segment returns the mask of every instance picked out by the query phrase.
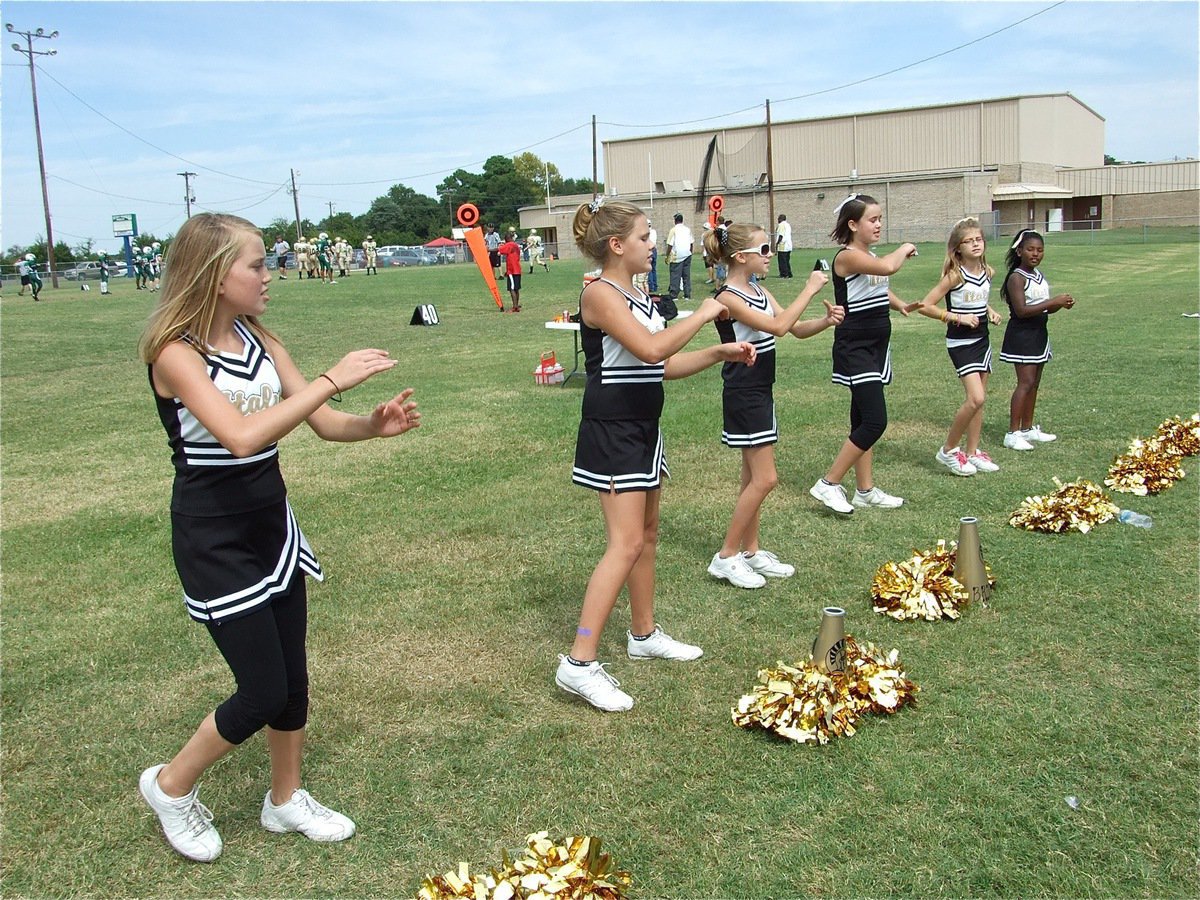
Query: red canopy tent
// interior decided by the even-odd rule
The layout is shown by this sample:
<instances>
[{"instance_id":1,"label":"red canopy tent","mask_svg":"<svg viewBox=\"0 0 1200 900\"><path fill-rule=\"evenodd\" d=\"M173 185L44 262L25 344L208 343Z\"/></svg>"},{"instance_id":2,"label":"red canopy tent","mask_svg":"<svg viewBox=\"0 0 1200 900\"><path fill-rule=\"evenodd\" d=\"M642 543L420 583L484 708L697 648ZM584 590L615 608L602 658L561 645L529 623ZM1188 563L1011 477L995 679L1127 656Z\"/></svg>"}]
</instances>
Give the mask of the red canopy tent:
<instances>
[{"instance_id":1,"label":"red canopy tent","mask_svg":"<svg viewBox=\"0 0 1200 900\"><path fill-rule=\"evenodd\" d=\"M430 248L453 247L457 247L460 243L454 239L443 237L439 237L427 242L424 246Z\"/></svg>"}]
</instances>

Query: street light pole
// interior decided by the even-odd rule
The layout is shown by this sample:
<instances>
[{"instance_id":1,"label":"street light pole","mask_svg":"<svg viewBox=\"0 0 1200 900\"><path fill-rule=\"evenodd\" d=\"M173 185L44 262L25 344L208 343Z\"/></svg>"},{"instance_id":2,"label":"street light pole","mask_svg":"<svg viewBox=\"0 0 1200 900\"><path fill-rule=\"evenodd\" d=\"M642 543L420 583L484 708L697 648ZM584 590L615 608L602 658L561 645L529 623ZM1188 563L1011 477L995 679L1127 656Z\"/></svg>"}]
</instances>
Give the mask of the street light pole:
<instances>
[{"instance_id":1,"label":"street light pole","mask_svg":"<svg viewBox=\"0 0 1200 900\"><path fill-rule=\"evenodd\" d=\"M23 32L15 29L9 22L5 29L10 33L24 36L27 46L23 48L17 43L12 43L12 48L27 57L29 64L33 104L33 110L45 220L47 247L47 262L53 288L58 288L57 274L54 263L54 246L43 147L37 98L34 60L36 56L56 56L57 50L35 51L32 43L34 38L49 39L56 38L60 32L56 30L47 35L42 27L33 32Z\"/></svg>"}]
</instances>

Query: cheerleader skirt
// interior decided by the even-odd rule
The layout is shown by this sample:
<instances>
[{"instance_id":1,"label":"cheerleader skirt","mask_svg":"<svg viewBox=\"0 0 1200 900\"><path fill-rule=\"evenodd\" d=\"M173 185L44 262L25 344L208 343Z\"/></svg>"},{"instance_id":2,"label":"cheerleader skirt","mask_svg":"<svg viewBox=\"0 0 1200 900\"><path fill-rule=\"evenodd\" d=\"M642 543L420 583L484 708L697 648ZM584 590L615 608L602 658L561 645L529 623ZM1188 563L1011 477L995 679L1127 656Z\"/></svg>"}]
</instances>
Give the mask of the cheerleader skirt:
<instances>
[{"instance_id":1,"label":"cheerleader skirt","mask_svg":"<svg viewBox=\"0 0 1200 900\"><path fill-rule=\"evenodd\" d=\"M740 448L771 444L778 442L778 430L771 388L727 390L723 391L723 420L722 443L729 447Z\"/></svg>"},{"instance_id":2,"label":"cheerleader skirt","mask_svg":"<svg viewBox=\"0 0 1200 900\"><path fill-rule=\"evenodd\" d=\"M656 490L660 488L664 476L669 477L663 437L657 420L607 420L583 418L579 426L572 480L576 485L607 493Z\"/></svg>"},{"instance_id":3,"label":"cheerleader skirt","mask_svg":"<svg viewBox=\"0 0 1200 900\"><path fill-rule=\"evenodd\" d=\"M890 322L883 328L836 333L832 350L833 367L832 382L850 387L869 382L879 382L886 385L892 381L892 371L890 355Z\"/></svg>"},{"instance_id":4,"label":"cheerleader skirt","mask_svg":"<svg viewBox=\"0 0 1200 900\"><path fill-rule=\"evenodd\" d=\"M1005 332L1000 355L1000 361L1019 365L1044 364L1052 358L1052 353L1045 314L1029 319L1020 319L1015 317L1010 319Z\"/></svg>"},{"instance_id":5,"label":"cheerleader skirt","mask_svg":"<svg viewBox=\"0 0 1200 900\"><path fill-rule=\"evenodd\" d=\"M172 512L172 545L174 561L183 587L185 606L190 617L199 622L214 623L232 620L251 613L271 602L272 598L288 591L294 578L301 572L323 581L323 572L287 501L283 500L264 508L230 516L200 517Z\"/></svg>"},{"instance_id":6,"label":"cheerleader skirt","mask_svg":"<svg viewBox=\"0 0 1200 900\"><path fill-rule=\"evenodd\" d=\"M968 344L946 348L957 374L960 378L973 373L991 373L991 367L992 353L989 341L986 337Z\"/></svg>"}]
</instances>

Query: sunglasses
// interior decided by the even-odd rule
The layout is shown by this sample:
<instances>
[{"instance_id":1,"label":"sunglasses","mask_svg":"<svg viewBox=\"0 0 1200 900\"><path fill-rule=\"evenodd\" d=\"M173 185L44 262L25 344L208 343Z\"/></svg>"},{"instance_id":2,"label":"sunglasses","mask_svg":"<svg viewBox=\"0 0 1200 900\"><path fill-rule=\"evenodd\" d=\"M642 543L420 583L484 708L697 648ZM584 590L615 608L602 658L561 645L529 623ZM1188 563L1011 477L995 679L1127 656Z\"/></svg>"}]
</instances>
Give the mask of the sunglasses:
<instances>
[{"instance_id":1,"label":"sunglasses","mask_svg":"<svg viewBox=\"0 0 1200 900\"><path fill-rule=\"evenodd\" d=\"M744 248L734 252L739 253L755 254L766 257L772 254L771 245L769 242L765 242L757 247Z\"/></svg>"}]
</instances>

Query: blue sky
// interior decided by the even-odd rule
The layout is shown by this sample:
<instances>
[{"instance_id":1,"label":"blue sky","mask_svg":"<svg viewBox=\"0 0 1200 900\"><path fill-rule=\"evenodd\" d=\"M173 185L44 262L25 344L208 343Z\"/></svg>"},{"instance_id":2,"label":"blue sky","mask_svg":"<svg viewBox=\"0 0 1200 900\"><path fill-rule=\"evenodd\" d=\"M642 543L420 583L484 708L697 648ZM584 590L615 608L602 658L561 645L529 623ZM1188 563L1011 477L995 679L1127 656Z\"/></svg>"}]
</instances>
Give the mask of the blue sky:
<instances>
[{"instance_id":1,"label":"blue sky","mask_svg":"<svg viewBox=\"0 0 1200 900\"><path fill-rule=\"evenodd\" d=\"M185 218L183 170L194 171L195 208L234 211L261 223L293 215L288 169L298 169L301 214L316 221L333 209L358 215L396 181L433 196L436 184L456 167L478 172L487 156L531 150L571 177L591 177L591 116L597 115L600 140L762 121L761 101L770 98L775 121L1030 93L1070 92L1106 118L1106 151L1120 159L1160 160L1198 155L1198 4L1194 2L883 3L725 2L456 3L6 2L0 14L18 30L59 30L60 37L34 45L59 53L38 59L37 83L55 239L73 245L88 237L112 251L111 215L135 211L142 229L165 237ZM27 67L4 34L0 236L4 248L45 235ZM831 90L950 50L1044 10L1027 22L960 50L851 87ZM687 125L679 124L754 106L758 110Z\"/></svg>"}]
</instances>

